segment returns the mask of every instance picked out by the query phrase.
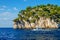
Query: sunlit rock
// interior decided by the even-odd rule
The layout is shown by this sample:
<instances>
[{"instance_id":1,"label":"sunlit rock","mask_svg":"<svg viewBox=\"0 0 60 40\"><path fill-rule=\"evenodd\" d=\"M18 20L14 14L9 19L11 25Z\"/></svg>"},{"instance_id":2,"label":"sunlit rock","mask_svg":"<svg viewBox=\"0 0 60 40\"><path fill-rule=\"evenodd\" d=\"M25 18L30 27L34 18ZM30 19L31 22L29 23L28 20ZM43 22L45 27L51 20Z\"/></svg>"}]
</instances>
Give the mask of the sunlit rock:
<instances>
[{"instance_id":1,"label":"sunlit rock","mask_svg":"<svg viewBox=\"0 0 60 40\"><path fill-rule=\"evenodd\" d=\"M13 24L13 28L16 29L18 25L17 22L14 22Z\"/></svg>"},{"instance_id":2,"label":"sunlit rock","mask_svg":"<svg viewBox=\"0 0 60 40\"><path fill-rule=\"evenodd\" d=\"M34 23L30 23L24 20L23 21L15 22L14 23L14 29L19 28L23 28L30 29L34 28L32 29L37 28L58 28L58 24L55 22L54 22L53 18L52 20L49 18L40 17L40 19Z\"/></svg>"},{"instance_id":3,"label":"sunlit rock","mask_svg":"<svg viewBox=\"0 0 60 40\"><path fill-rule=\"evenodd\" d=\"M31 23L31 28L36 28L35 25L35 23Z\"/></svg>"},{"instance_id":4,"label":"sunlit rock","mask_svg":"<svg viewBox=\"0 0 60 40\"><path fill-rule=\"evenodd\" d=\"M24 27L28 29L31 28L30 23L24 20L25 26Z\"/></svg>"}]
</instances>

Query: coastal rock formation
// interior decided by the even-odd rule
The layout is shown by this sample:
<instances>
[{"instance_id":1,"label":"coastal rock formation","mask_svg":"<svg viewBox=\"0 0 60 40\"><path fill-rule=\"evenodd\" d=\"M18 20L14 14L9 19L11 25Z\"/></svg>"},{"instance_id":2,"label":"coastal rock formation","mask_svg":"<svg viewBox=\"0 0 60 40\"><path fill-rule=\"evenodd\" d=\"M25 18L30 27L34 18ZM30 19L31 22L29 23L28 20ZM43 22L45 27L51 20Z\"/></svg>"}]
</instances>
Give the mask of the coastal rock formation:
<instances>
[{"instance_id":1,"label":"coastal rock formation","mask_svg":"<svg viewBox=\"0 0 60 40\"><path fill-rule=\"evenodd\" d=\"M13 28L16 29L17 28L22 29L26 28L24 29L29 29L42 28L59 28L60 27L59 23L60 25L60 7L56 5L52 5L48 4L47 5L43 5L32 7L28 7L24 10L21 10L19 13L17 18L12 21L14 21Z\"/></svg>"},{"instance_id":2,"label":"coastal rock formation","mask_svg":"<svg viewBox=\"0 0 60 40\"><path fill-rule=\"evenodd\" d=\"M55 20L51 20L48 18L40 17L40 18L37 22L33 23L30 23L26 21L23 21L24 23L19 22L21 23L18 22L14 22L14 29L17 28L23 28L24 30L24 28L28 29L41 28L58 28L58 24L55 22L53 21Z\"/></svg>"}]
</instances>

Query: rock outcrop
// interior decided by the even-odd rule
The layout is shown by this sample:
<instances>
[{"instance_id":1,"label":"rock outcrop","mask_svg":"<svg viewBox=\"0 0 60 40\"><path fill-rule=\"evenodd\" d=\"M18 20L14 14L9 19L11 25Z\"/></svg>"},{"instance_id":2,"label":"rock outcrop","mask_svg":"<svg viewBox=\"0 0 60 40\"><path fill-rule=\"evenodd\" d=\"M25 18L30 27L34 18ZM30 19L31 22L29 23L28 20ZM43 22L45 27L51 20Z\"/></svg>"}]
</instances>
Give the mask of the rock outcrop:
<instances>
[{"instance_id":1,"label":"rock outcrop","mask_svg":"<svg viewBox=\"0 0 60 40\"><path fill-rule=\"evenodd\" d=\"M25 29L23 28L28 29L41 28L60 28L60 6L47 4L48 5L40 5L33 7L28 7L24 10L21 10L19 13L17 18L13 20L14 22L14 29L18 28L21 29Z\"/></svg>"},{"instance_id":2,"label":"rock outcrop","mask_svg":"<svg viewBox=\"0 0 60 40\"><path fill-rule=\"evenodd\" d=\"M58 24L55 22L54 22L53 18L52 20L49 18L39 17L41 18L37 21L34 22L36 23L30 23L24 20L23 21L15 22L14 23L14 29L18 28L23 29L25 28L28 29L41 28L58 28Z\"/></svg>"}]
</instances>

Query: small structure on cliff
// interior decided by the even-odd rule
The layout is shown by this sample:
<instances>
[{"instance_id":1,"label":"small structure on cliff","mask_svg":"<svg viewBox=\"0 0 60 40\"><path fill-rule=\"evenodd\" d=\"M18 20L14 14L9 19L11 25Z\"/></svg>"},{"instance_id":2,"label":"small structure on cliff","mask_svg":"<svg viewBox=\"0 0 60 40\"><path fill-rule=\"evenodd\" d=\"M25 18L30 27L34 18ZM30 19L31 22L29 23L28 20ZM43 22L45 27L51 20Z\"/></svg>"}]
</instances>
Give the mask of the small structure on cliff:
<instances>
[{"instance_id":1,"label":"small structure on cliff","mask_svg":"<svg viewBox=\"0 0 60 40\"><path fill-rule=\"evenodd\" d=\"M14 22L13 27L14 29L18 28L22 29L26 28L24 29L29 29L42 28L59 28L59 26L58 26L60 22L60 7L56 5L52 5L48 4L47 5L43 5L32 7L28 7L24 10L21 10L19 13L17 18L13 20Z\"/></svg>"}]
</instances>

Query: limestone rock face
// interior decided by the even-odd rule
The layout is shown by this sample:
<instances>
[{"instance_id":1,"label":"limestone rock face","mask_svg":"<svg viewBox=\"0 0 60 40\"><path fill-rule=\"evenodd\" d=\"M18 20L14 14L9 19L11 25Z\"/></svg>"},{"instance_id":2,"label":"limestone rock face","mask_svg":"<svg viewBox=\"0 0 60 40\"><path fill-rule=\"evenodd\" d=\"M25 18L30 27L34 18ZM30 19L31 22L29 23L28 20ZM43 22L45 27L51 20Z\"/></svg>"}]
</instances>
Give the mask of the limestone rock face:
<instances>
[{"instance_id":1,"label":"limestone rock face","mask_svg":"<svg viewBox=\"0 0 60 40\"><path fill-rule=\"evenodd\" d=\"M52 20L49 18L40 17L39 20L34 23L30 23L24 20L23 21L15 22L14 23L14 29L19 28L23 28L30 29L34 28L32 29L37 28L58 28L58 24L55 22L54 22L53 18Z\"/></svg>"},{"instance_id":2,"label":"limestone rock face","mask_svg":"<svg viewBox=\"0 0 60 40\"><path fill-rule=\"evenodd\" d=\"M16 29L18 25L17 22L14 22L13 24L13 28Z\"/></svg>"},{"instance_id":3,"label":"limestone rock face","mask_svg":"<svg viewBox=\"0 0 60 40\"><path fill-rule=\"evenodd\" d=\"M31 23L31 28L37 28L35 26L37 25L35 23Z\"/></svg>"},{"instance_id":4,"label":"limestone rock face","mask_svg":"<svg viewBox=\"0 0 60 40\"><path fill-rule=\"evenodd\" d=\"M48 18L40 18L40 20L38 22L40 28L58 28L58 24L52 20L51 20Z\"/></svg>"},{"instance_id":5,"label":"limestone rock face","mask_svg":"<svg viewBox=\"0 0 60 40\"><path fill-rule=\"evenodd\" d=\"M25 22L25 28L29 29L30 28L31 28L30 24L27 22Z\"/></svg>"}]
</instances>

